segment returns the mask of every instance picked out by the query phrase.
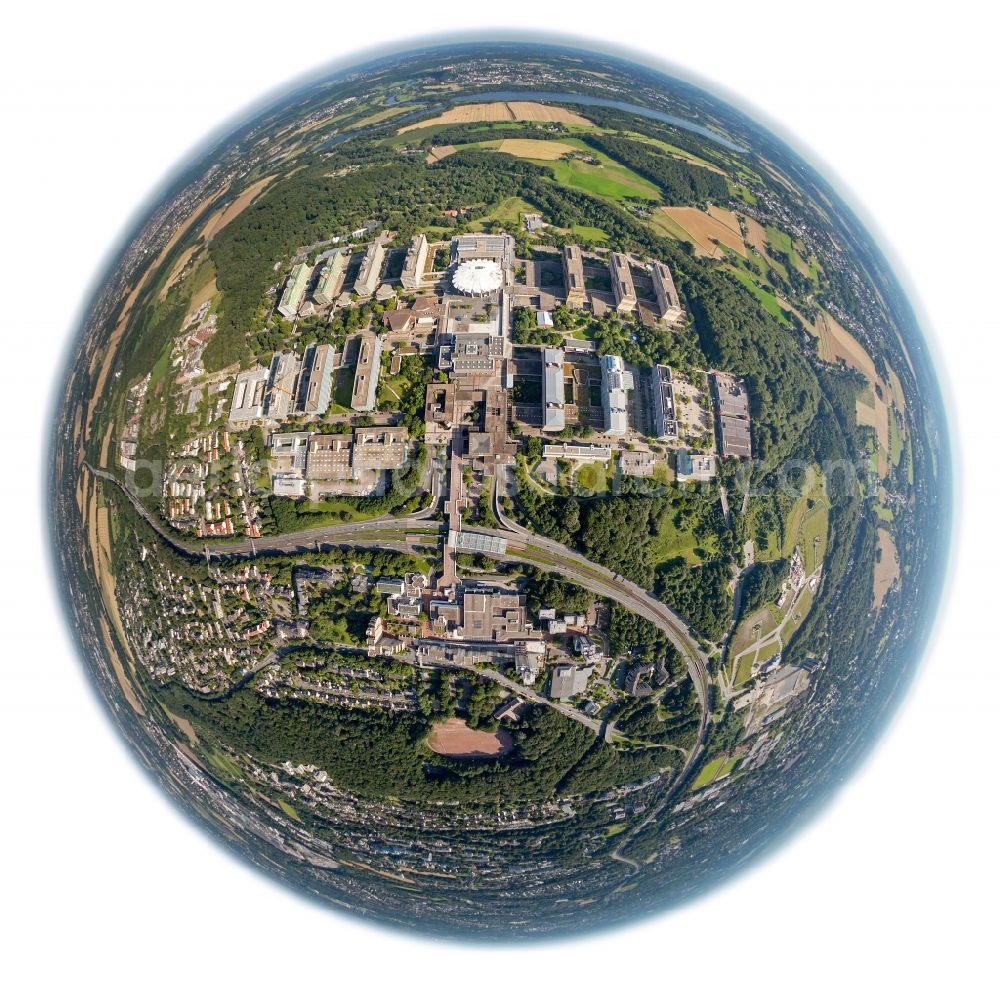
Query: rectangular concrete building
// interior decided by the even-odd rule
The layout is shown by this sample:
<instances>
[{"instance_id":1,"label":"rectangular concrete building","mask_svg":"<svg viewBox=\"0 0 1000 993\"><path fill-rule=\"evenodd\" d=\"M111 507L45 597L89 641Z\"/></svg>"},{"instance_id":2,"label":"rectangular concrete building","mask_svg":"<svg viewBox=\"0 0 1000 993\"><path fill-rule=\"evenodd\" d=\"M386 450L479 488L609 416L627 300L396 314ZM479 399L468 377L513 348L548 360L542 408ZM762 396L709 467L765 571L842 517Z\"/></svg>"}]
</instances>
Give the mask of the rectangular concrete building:
<instances>
[{"instance_id":1,"label":"rectangular concrete building","mask_svg":"<svg viewBox=\"0 0 1000 993\"><path fill-rule=\"evenodd\" d=\"M405 427L371 427L369 428L357 428L354 433L351 466L355 469L367 469L386 470L403 468L407 461L407 431Z\"/></svg>"},{"instance_id":2,"label":"rectangular concrete building","mask_svg":"<svg viewBox=\"0 0 1000 993\"><path fill-rule=\"evenodd\" d=\"M328 258L322 267L316 289L313 294L313 299L322 306L327 306L332 303L339 293L344 275L348 256L346 252L338 251Z\"/></svg>"},{"instance_id":3,"label":"rectangular concrete building","mask_svg":"<svg viewBox=\"0 0 1000 993\"><path fill-rule=\"evenodd\" d=\"M543 352L543 431L562 431L566 426L565 417L564 351L560 349L546 348Z\"/></svg>"},{"instance_id":4,"label":"rectangular concrete building","mask_svg":"<svg viewBox=\"0 0 1000 993\"><path fill-rule=\"evenodd\" d=\"M421 284L426 266L428 247L427 237L423 234L418 234L411 239L408 249L401 277L402 286L406 289L413 290L417 289Z\"/></svg>"},{"instance_id":5,"label":"rectangular concrete building","mask_svg":"<svg viewBox=\"0 0 1000 993\"><path fill-rule=\"evenodd\" d=\"M586 301L586 288L583 267L582 251L578 245L568 245L563 247L563 259L564 281L567 306L577 308L583 307Z\"/></svg>"},{"instance_id":6,"label":"rectangular concrete building","mask_svg":"<svg viewBox=\"0 0 1000 993\"><path fill-rule=\"evenodd\" d=\"M377 240L368 245L359 273L354 285L354 292L363 297L373 296L377 288L385 255L385 250L381 241Z\"/></svg>"},{"instance_id":7,"label":"rectangular concrete building","mask_svg":"<svg viewBox=\"0 0 1000 993\"><path fill-rule=\"evenodd\" d=\"M665 264L659 261L653 261L651 268L652 282L660 313L659 319L668 323L673 323L681 319L684 315L676 289L670 268Z\"/></svg>"},{"instance_id":8,"label":"rectangular concrete building","mask_svg":"<svg viewBox=\"0 0 1000 993\"><path fill-rule=\"evenodd\" d=\"M304 263L298 263L292 270L276 309L281 315L290 320L295 318L304 299L311 271L310 267Z\"/></svg>"},{"instance_id":9,"label":"rectangular concrete building","mask_svg":"<svg viewBox=\"0 0 1000 993\"><path fill-rule=\"evenodd\" d=\"M382 342L378 336L370 332L364 332L360 337L358 355L352 392L351 407L357 411L372 411L375 406L382 350Z\"/></svg>"},{"instance_id":10,"label":"rectangular concrete building","mask_svg":"<svg viewBox=\"0 0 1000 993\"><path fill-rule=\"evenodd\" d=\"M609 266L616 309L620 312L628 312L636 308L637 300L629 259L624 253L616 252L611 255Z\"/></svg>"},{"instance_id":11,"label":"rectangular concrete building","mask_svg":"<svg viewBox=\"0 0 1000 993\"><path fill-rule=\"evenodd\" d=\"M467 234L453 239L452 248L453 259L458 262L474 259L494 259L507 269L513 266L515 247L515 240L511 235Z\"/></svg>"},{"instance_id":12,"label":"rectangular concrete building","mask_svg":"<svg viewBox=\"0 0 1000 993\"><path fill-rule=\"evenodd\" d=\"M332 479L349 477L351 473L350 463L352 440L349 435L314 435L309 440L306 462L306 478L311 479Z\"/></svg>"},{"instance_id":13,"label":"rectangular concrete building","mask_svg":"<svg viewBox=\"0 0 1000 993\"><path fill-rule=\"evenodd\" d=\"M272 360L265 403L265 416L269 419L282 419L289 416L293 409L297 393L301 362L300 358L294 351L275 354Z\"/></svg>"},{"instance_id":14,"label":"rectangular concrete building","mask_svg":"<svg viewBox=\"0 0 1000 993\"><path fill-rule=\"evenodd\" d=\"M651 375L651 382L654 404L654 431L656 437L666 440L676 440L678 436L678 427L671 369L667 366L658 364L653 369Z\"/></svg>"},{"instance_id":15,"label":"rectangular concrete building","mask_svg":"<svg viewBox=\"0 0 1000 993\"><path fill-rule=\"evenodd\" d=\"M545 444L543 448L543 459L563 459L584 462L602 462L610 460L612 455L611 445L573 444Z\"/></svg>"},{"instance_id":16,"label":"rectangular concrete building","mask_svg":"<svg viewBox=\"0 0 1000 993\"><path fill-rule=\"evenodd\" d=\"M331 344L314 345L308 346L303 362L303 370L300 378L298 411L308 415L321 416L327 412L332 396L333 374L339 362L338 355Z\"/></svg>"},{"instance_id":17,"label":"rectangular concrete building","mask_svg":"<svg viewBox=\"0 0 1000 993\"><path fill-rule=\"evenodd\" d=\"M229 419L233 423L245 422L262 418L269 370L262 367L257 367L239 373L236 379Z\"/></svg>"},{"instance_id":18,"label":"rectangular concrete building","mask_svg":"<svg viewBox=\"0 0 1000 993\"><path fill-rule=\"evenodd\" d=\"M620 356L606 355L601 358L602 400L604 415L604 433L615 435L624 435L628 429L627 412L627 391L633 389L634 385L632 373L625 370L624 362Z\"/></svg>"}]
</instances>

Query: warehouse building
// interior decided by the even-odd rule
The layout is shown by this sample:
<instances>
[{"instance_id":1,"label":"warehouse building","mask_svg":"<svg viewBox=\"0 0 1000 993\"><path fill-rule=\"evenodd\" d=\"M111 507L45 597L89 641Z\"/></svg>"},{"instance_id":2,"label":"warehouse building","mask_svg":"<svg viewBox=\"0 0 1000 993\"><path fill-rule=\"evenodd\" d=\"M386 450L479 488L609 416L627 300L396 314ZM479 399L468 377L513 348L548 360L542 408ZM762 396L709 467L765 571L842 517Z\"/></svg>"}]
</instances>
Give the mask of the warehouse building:
<instances>
[{"instance_id":1,"label":"warehouse building","mask_svg":"<svg viewBox=\"0 0 1000 993\"><path fill-rule=\"evenodd\" d=\"M744 384L735 377L721 372L712 372L710 378L718 417L720 450L723 457L750 458L752 453L750 423L749 397Z\"/></svg>"},{"instance_id":2,"label":"warehouse building","mask_svg":"<svg viewBox=\"0 0 1000 993\"><path fill-rule=\"evenodd\" d=\"M412 237L409 245L401 277L402 286L409 290L415 290L421 285L426 267L428 248L427 238L423 233Z\"/></svg>"},{"instance_id":3,"label":"warehouse building","mask_svg":"<svg viewBox=\"0 0 1000 993\"><path fill-rule=\"evenodd\" d=\"M342 251L337 251L327 259L321 270L316 289L313 294L313 299L322 306L327 306L332 303L340 291L346 267L347 253Z\"/></svg>"},{"instance_id":4,"label":"warehouse building","mask_svg":"<svg viewBox=\"0 0 1000 993\"><path fill-rule=\"evenodd\" d=\"M676 289L671 271L667 265L659 261L654 261L651 266L652 282L660 313L660 320L670 323L674 323L680 320L684 315Z\"/></svg>"},{"instance_id":5,"label":"warehouse building","mask_svg":"<svg viewBox=\"0 0 1000 993\"><path fill-rule=\"evenodd\" d=\"M261 366L237 374L229 418L231 422L245 422L263 418L264 401L269 374L269 370Z\"/></svg>"},{"instance_id":6,"label":"warehouse building","mask_svg":"<svg viewBox=\"0 0 1000 993\"><path fill-rule=\"evenodd\" d=\"M582 252L579 246L573 245L568 245L563 247L563 259L564 281L566 296L566 306L580 308L586 303L586 288L583 270L583 263Z\"/></svg>"},{"instance_id":7,"label":"warehouse building","mask_svg":"<svg viewBox=\"0 0 1000 993\"><path fill-rule=\"evenodd\" d=\"M369 244L363 259L359 273L354 285L354 292L361 297L369 297L373 295L377 288L385 255L385 250L381 241L377 240Z\"/></svg>"},{"instance_id":8,"label":"warehouse building","mask_svg":"<svg viewBox=\"0 0 1000 993\"><path fill-rule=\"evenodd\" d=\"M632 311L636 306L637 298L629 258L624 253L616 252L611 255L609 266L616 308L620 313Z\"/></svg>"},{"instance_id":9,"label":"warehouse building","mask_svg":"<svg viewBox=\"0 0 1000 993\"><path fill-rule=\"evenodd\" d=\"M277 308L278 313L291 321L295 318L304 299L311 271L310 267L304 263L298 263L292 270Z\"/></svg>"},{"instance_id":10,"label":"warehouse building","mask_svg":"<svg viewBox=\"0 0 1000 993\"><path fill-rule=\"evenodd\" d=\"M615 435L624 435L628 429L627 408L627 391L634 388L633 374L625 370L624 362L620 356L606 355L601 358L602 400L604 415L604 433Z\"/></svg>"},{"instance_id":11,"label":"warehouse building","mask_svg":"<svg viewBox=\"0 0 1000 993\"><path fill-rule=\"evenodd\" d=\"M307 479L336 479L349 477L352 441L349 435L314 435L309 438L305 474Z\"/></svg>"},{"instance_id":12,"label":"warehouse building","mask_svg":"<svg viewBox=\"0 0 1000 993\"><path fill-rule=\"evenodd\" d=\"M561 431L566 427L565 414L564 353L561 349L545 348L543 352L543 404L544 410L543 431Z\"/></svg>"},{"instance_id":13,"label":"warehouse building","mask_svg":"<svg viewBox=\"0 0 1000 993\"><path fill-rule=\"evenodd\" d=\"M352 393L351 407L357 411L372 411L375 406L382 350L382 340L373 332L364 332L360 337L359 348Z\"/></svg>"}]
</instances>

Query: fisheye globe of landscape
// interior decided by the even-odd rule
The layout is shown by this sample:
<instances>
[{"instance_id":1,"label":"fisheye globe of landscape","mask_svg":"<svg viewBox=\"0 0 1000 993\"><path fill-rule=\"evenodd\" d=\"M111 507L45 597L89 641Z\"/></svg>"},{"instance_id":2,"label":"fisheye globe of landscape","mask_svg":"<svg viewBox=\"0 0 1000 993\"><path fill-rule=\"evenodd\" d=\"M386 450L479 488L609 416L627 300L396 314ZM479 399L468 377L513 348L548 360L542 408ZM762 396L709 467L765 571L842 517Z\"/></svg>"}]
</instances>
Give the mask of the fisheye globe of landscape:
<instances>
[{"instance_id":1,"label":"fisheye globe of landscape","mask_svg":"<svg viewBox=\"0 0 1000 993\"><path fill-rule=\"evenodd\" d=\"M905 688L932 625L946 563L951 481L942 400L914 313L882 254L835 189L782 141L720 98L655 69L575 48L513 42L421 47L301 85L187 165L134 230L95 293L72 357L54 438L52 533L67 609L98 692L145 767L196 821L244 858L316 899L390 925L453 938L520 939L624 923L698 895L786 837L850 774Z\"/></svg>"}]
</instances>

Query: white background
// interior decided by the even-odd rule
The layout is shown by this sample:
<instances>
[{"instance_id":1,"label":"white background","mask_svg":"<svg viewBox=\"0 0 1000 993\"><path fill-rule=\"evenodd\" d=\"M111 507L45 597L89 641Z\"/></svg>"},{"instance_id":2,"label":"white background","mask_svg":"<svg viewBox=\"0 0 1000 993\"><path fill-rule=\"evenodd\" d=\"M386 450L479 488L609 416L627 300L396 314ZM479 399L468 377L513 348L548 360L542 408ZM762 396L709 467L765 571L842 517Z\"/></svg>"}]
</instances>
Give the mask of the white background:
<instances>
[{"instance_id":1,"label":"white background","mask_svg":"<svg viewBox=\"0 0 1000 993\"><path fill-rule=\"evenodd\" d=\"M910 3L893 12L876 3L688 2L649 6L577 2L290 4L173 0L169 3L19 4L4 15L1 73L0 219L3 431L0 727L2 750L0 964L6 989L178 989L371 988L791 989L985 987L995 933L998 614L997 554L998 246L996 100L1000 88L995 25L968 0L937 5L932 18ZM945 611L914 689L874 756L825 814L771 860L681 912L581 943L488 950L412 940L319 910L228 857L180 815L139 770L102 714L84 676L50 589L38 478L46 445L53 385L88 286L136 208L188 150L235 113L288 80L365 46L459 28L557 29L564 25L682 67L784 131L859 204L922 308L955 412L959 534Z\"/></svg>"}]
</instances>

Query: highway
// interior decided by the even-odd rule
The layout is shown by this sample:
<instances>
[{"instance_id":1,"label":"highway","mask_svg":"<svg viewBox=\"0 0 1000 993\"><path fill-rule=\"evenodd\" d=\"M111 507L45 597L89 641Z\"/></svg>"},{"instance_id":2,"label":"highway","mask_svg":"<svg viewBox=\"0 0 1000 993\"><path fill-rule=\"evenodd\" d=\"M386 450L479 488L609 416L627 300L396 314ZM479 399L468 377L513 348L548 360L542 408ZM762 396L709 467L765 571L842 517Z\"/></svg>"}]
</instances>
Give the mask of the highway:
<instances>
[{"instance_id":1,"label":"highway","mask_svg":"<svg viewBox=\"0 0 1000 993\"><path fill-rule=\"evenodd\" d=\"M506 516L499 502L499 484L494 491L494 507L501 528L465 527L467 531L500 537L508 542L504 559L547 569L603 597L611 599L654 624L668 637L684 658L701 706L700 734L686 762L667 793L645 819L623 835L613 857L638 869L637 863L620 854L634 835L655 819L684 786L703 749L710 715L708 659L678 615L636 583L590 560L555 541L529 531ZM219 543L186 540L169 531L112 473L84 464L90 472L117 485L148 524L170 545L183 552L221 559L246 556L268 551L290 552L315 550L323 544L355 545L361 547L412 548L411 535L443 537L444 524L427 518L428 510L403 517L384 516L370 520L325 526L294 533ZM538 694L502 676L495 681L533 700ZM540 697L563 712L574 710L573 719L584 717L578 710ZM588 719L584 721L600 734L602 723Z\"/></svg>"}]
</instances>

